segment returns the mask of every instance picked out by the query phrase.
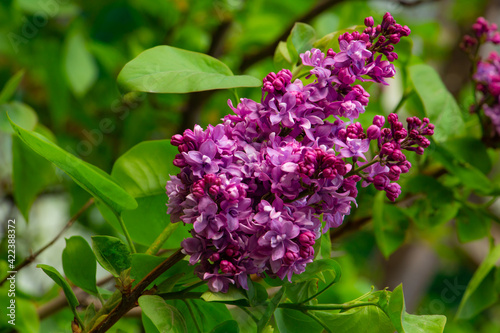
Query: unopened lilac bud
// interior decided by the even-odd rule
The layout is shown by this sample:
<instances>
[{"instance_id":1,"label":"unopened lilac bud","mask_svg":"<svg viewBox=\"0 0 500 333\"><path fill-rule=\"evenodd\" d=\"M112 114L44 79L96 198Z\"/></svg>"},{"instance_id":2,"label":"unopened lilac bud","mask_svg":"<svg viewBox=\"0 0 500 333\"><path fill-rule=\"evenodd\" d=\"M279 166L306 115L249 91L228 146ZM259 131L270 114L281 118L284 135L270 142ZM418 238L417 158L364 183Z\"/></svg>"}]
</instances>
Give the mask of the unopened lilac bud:
<instances>
[{"instance_id":1,"label":"unopened lilac bud","mask_svg":"<svg viewBox=\"0 0 500 333\"><path fill-rule=\"evenodd\" d=\"M390 52L391 53L387 54L387 57L388 61L392 62L393 61L398 59L398 54L395 52Z\"/></svg>"},{"instance_id":2,"label":"unopened lilac bud","mask_svg":"<svg viewBox=\"0 0 500 333\"><path fill-rule=\"evenodd\" d=\"M393 113L392 113L388 115L388 120L390 124L394 124L394 123L398 122L398 118L397 114Z\"/></svg>"},{"instance_id":3,"label":"unopened lilac bud","mask_svg":"<svg viewBox=\"0 0 500 333\"><path fill-rule=\"evenodd\" d=\"M411 163L408 161L404 161L398 164L401 171L401 173L407 173L411 167Z\"/></svg>"},{"instance_id":4,"label":"unopened lilac bud","mask_svg":"<svg viewBox=\"0 0 500 333\"><path fill-rule=\"evenodd\" d=\"M373 181L374 187L378 190L384 190L386 187L390 182L389 178L385 175L381 174L374 176Z\"/></svg>"},{"instance_id":5,"label":"unopened lilac bud","mask_svg":"<svg viewBox=\"0 0 500 333\"><path fill-rule=\"evenodd\" d=\"M389 200L393 201L393 202L398 198L401 193L401 188L399 184L395 183L391 183L385 188L386 194Z\"/></svg>"},{"instance_id":6,"label":"unopened lilac bud","mask_svg":"<svg viewBox=\"0 0 500 333\"><path fill-rule=\"evenodd\" d=\"M183 136L179 134L176 134L172 136L171 143L172 145L177 146L181 145L184 141L184 140Z\"/></svg>"},{"instance_id":7,"label":"unopened lilac bud","mask_svg":"<svg viewBox=\"0 0 500 333\"><path fill-rule=\"evenodd\" d=\"M300 257L305 258L303 259L309 258L313 256L314 256L314 250L313 246L302 246L300 249Z\"/></svg>"},{"instance_id":8,"label":"unopened lilac bud","mask_svg":"<svg viewBox=\"0 0 500 333\"><path fill-rule=\"evenodd\" d=\"M276 79L272 82L273 84L273 88L274 86L275 90L282 90L284 87L284 83L282 78L278 78Z\"/></svg>"},{"instance_id":9,"label":"unopened lilac bud","mask_svg":"<svg viewBox=\"0 0 500 333\"><path fill-rule=\"evenodd\" d=\"M393 153L390 155L391 159L396 160L394 161L399 161L401 162L406 160L406 156L402 153L402 151L398 149L394 149Z\"/></svg>"},{"instance_id":10,"label":"unopened lilac bud","mask_svg":"<svg viewBox=\"0 0 500 333\"><path fill-rule=\"evenodd\" d=\"M294 263L299 257L298 253L289 251L287 251L284 256L283 259L283 260L286 265L290 265Z\"/></svg>"},{"instance_id":11,"label":"unopened lilac bud","mask_svg":"<svg viewBox=\"0 0 500 333\"><path fill-rule=\"evenodd\" d=\"M203 176L206 183L210 185L215 184L218 178L215 174L207 174Z\"/></svg>"},{"instance_id":12,"label":"unopened lilac bud","mask_svg":"<svg viewBox=\"0 0 500 333\"><path fill-rule=\"evenodd\" d=\"M408 133L406 129L402 128L394 133L394 139L397 141L406 138ZM400 123L402 127L402 123L399 122Z\"/></svg>"},{"instance_id":13,"label":"unopened lilac bud","mask_svg":"<svg viewBox=\"0 0 500 333\"><path fill-rule=\"evenodd\" d=\"M212 263L214 263L218 261L219 261L220 257L220 254L219 253L215 253L211 255L209 259Z\"/></svg>"},{"instance_id":14,"label":"unopened lilac bud","mask_svg":"<svg viewBox=\"0 0 500 333\"><path fill-rule=\"evenodd\" d=\"M230 262L226 260L222 260L220 263L220 268L222 272L228 274L232 274L236 273L236 269L234 265Z\"/></svg>"},{"instance_id":15,"label":"unopened lilac bud","mask_svg":"<svg viewBox=\"0 0 500 333\"><path fill-rule=\"evenodd\" d=\"M185 160L182 156L181 154L181 157L177 157L173 160L173 164L178 167L181 168L186 166L187 164Z\"/></svg>"},{"instance_id":16,"label":"unopened lilac bud","mask_svg":"<svg viewBox=\"0 0 500 333\"><path fill-rule=\"evenodd\" d=\"M365 26L369 27L373 27L374 23L374 20L372 16L368 17L367 16L364 20L364 22Z\"/></svg>"},{"instance_id":17,"label":"unopened lilac bud","mask_svg":"<svg viewBox=\"0 0 500 333\"><path fill-rule=\"evenodd\" d=\"M381 132L379 127L375 125L370 125L367 130L367 135L368 139L373 140L375 140L379 138Z\"/></svg>"},{"instance_id":18,"label":"unopened lilac bud","mask_svg":"<svg viewBox=\"0 0 500 333\"><path fill-rule=\"evenodd\" d=\"M399 43L400 39L400 36L398 34L394 34L389 37L389 41L393 44L395 44Z\"/></svg>"},{"instance_id":19,"label":"unopened lilac bud","mask_svg":"<svg viewBox=\"0 0 500 333\"><path fill-rule=\"evenodd\" d=\"M401 36L405 36L405 37L410 35L411 33L411 29L407 26L406 25L404 26L403 27L401 31Z\"/></svg>"},{"instance_id":20,"label":"unopened lilac bud","mask_svg":"<svg viewBox=\"0 0 500 333\"><path fill-rule=\"evenodd\" d=\"M373 125L378 126L379 128L383 127L383 126L385 122L385 117L380 115L376 115L373 120Z\"/></svg>"},{"instance_id":21,"label":"unopened lilac bud","mask_svg":"<svg viewBox=\"0 0 500 333\"><path fill-rule=\"evenodd\" d=\"M315 244L315 235L310 231L306 231L302 233L301 233L298 238L299 239L299 243L303 245L307 245L311 246Z\"/></svg>"},{"instance_id":22,"label":"unopened lilac bud","mask_svg":"<svg viewBox=\"0 0 500 333\"><path fill-rule=\"evenodd\" d=\"M383 144L381 149L380 152L381 155L391 155L393 153L394 149L394 147L392 143L388 142Z\"/></svg>"},{"instance_id":23,"label":"unopened lilac bud","mask_svg":"<svg viewBox=\"0 0 500 333\"><path fill-rule=\"evenodd\" d=\"M425 154L424 153L424 148L422 147L417 147L416 152L415 150L416 154L421 155Z\"/></svg>"},{"instance_id":24,"label":"unopened lilac bud","mask_svg":"<svg viewBox=\"0 0 500 333\"><path fill-rule=\"evenodd\" d=\"M216 197L218 194L220 190L219 186L215 185L212 185L209 189L209 194L214 197Z\"/></svg>"},{"instance_id":25,"label":"unopened lilac bud","mask_svg":"<svg viewBox=\"0 0 500 333\"><path fill-rule=\"evenodd\" d=\"M345 129L340 129L337 134L338 138L342 141L345 141L346 140L347 132Z\"/></svg>"},{"instance_id":26,"label":"unopened lilac bud","mask_svg":"<svg viewBox=\"0 0 500 333\"><path fill-rule=\"evenodd\" d=\"M390 172L389 170L388 176L391 181L395 181L399 180L401 172L400 166L394 165L390 167Z\"/></svg>"}]
</instances>

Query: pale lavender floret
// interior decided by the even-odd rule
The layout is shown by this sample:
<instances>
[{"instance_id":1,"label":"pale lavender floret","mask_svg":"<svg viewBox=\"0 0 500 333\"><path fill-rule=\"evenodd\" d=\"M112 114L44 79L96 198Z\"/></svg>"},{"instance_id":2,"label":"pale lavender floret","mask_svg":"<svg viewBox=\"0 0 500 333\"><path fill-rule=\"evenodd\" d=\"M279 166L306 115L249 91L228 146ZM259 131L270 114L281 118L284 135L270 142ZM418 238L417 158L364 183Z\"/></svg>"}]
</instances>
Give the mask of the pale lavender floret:
<instances>
[{"instance_id":1,"label":"pale lavender floret","mask_svg":"<svg viewBox=\"0 0 500 333\"><path fill-rule=\"evenodd\" d=\"M353 70L356 75L358 73L364 68L366 59L371 58L372 53L366 49L366 44L364 41L356 40L352 40L350 43L345 40L341 40L340 43L340 48L341 52L337 53L334 58L335 62L335 67L339 68L341 67L345 67L352 63L354 66Z\"/></svg>"},{"instance_id":2,"label":"pale lavender floret","mask_svg":"<svg viewBox=\"0 0 500 333\"><path fill-rule=\"evenodd\" d=\"M369 139L355 139L347 138L345 143L339 140L336 140L335 144L344 149L340 149L340 156L344 158L355 157L359 157L365 160L367 158L363 155L369 150Z\"/></svg>"},{"instance_id":3,"label":"pale lavender floret","mask_svg":"<svg viewBox=\"0 0 500 333\"><path fill-rule=\"evenodd\" d=\"M272 253L271 258L273 261L281 259L287 251L296 252L299 250L298 245L291 240L299 235L300 230L298 226L289 221L281 221L277 219L273 219L270 223L270 230L259 239L258 244L261 246L266 246L270 247Z\"/></svg>"},{"instance_id":4,"label":"pale lavender floret","mask_svg":"<svg viewBox=\"0 0 500 333\"><path fill-rule=\"evenodd\" d=\"M219 167L217 163L214 159L217 152L217 148L213 140L207 140L200 145L199 151L190 151L187 153L182 153L188 165L192 166L193 174L196 176L201 177L203 172L203 174L214 173L218 171Z\"/></svg>"}]
</instances>

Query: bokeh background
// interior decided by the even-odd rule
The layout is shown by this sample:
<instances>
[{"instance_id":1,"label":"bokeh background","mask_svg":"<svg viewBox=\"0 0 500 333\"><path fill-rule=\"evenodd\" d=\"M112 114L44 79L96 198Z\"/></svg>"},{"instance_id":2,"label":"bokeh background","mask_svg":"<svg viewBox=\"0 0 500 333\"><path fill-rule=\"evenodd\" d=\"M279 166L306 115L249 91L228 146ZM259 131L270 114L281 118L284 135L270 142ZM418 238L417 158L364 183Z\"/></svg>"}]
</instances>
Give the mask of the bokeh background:
<instances>
[{"instance_id":1,"label":"bokeh background","mask_svg":"<svg viewBox=\"0 0 500 333\"><path fill-rule=\"evenodd\" d=\"M262 92L257 88L170 95L134 93L123 95L116 83L116 77L124 65L144 50L159 45L169 45L214 56L226 63L236 74L245 73L261 79L269 72L279 70L273 56L278 40L285 40L295 21L311 24L319 36L362 23L365 16L373 16L378 23L385 12L390 11L399 23L408 25L412 29L411 43L404 43L400 61L409 61L409 51L437 69L443 81L465 111L470 103L469 62L458 46L461 38L478 16L484 16L492 22L500 23L500 2L493 0L318 1L236 0L111 0L93 1L50 0L2 0L0 4L0 86L21 70L25 73L11 103L2 105L2 113L10 108L27 109L38 116L38 131L54 138L61 147L108 172L117 158L136 144L145 140L166 139L196 124L214 124L229 111L227 99L236 100L236 96L259 100ZM406 231L406 244L386 260L376 246L373 230L369 223L354 234L347 226L332 239L333 254L342 266L342 281L323 295L339 302L353 299L375 287L392 289L403 282L408 312L419 314L444 314L448 316L447 333L500 332L500 306L495 306L467 321L452 320L467 284L488 250L488 239L484 238L464 244L459 241L452 221L431 230L415 224ZM0 138L0 261L5 261L7 246L5 228L7 217L18 220L17 239L17 259L22 259L48 242L90 197L59 170L41 164L32 166L32 172L38 176L31 188L33 204L28 216L24 216L15 204L12 177L12 136L2 127ZM72 315L70 309L48 309L44 306L57 296L58 288L33 264L18 274L19 332L67 332ZM398 74L391 87L369 89L373 97L367 110L368 114L387 114L395 108L403 93L403 78ZM87 238L94 234L118 234L93 207L63 237L79 234ZM62 239L36 260L61 269ZM115 327L127 332L142 332L139 313L132 313ZM422 108L418 98L409 98L404 111L414 115ZM364 223L365 214L361 208L353 211L352 220ZM361 192L360 205L373 199L371 191ZM490 173L493 180L499 180L498 161ZM3 314L0 320L0 332L9 332L5 325ZM490 231L495 236L500 234L494 223ZM105 271L99 270L98 278L105 278Z\"/></svg>"}]
</instances>

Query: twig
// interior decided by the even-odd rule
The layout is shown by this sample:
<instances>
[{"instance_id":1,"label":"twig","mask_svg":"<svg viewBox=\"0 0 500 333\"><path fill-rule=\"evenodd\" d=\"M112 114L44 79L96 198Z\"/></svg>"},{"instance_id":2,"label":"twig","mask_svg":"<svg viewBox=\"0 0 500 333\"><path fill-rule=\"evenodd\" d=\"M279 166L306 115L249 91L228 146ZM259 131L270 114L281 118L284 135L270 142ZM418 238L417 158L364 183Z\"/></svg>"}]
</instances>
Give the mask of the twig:
<instances>
[{"instance_id":1,"label":"twig","mask_svg":"<svg viewBox=\"0 0 500 333\"><path fill-rule=\"evenodd\" d=\"M13 270L19 272L23 268L31 263L43 252L48 248L54 244L64 233L68 229L69 229L80 216L94 203L94 198L90 198L82 207L67 223L64 227L50 242L40 249L28 257L22 262L16 266L17 267ZM0 287L4 284L8 276L6 276L0 283Z\"/></svg>"},{"instance_id":2,"label":"twig","mask_svg":"<svg viewBox=\"0 0 500 333\"><path fill-rule=\"evenodd\" d=\"M308 22L310 21L330 7L342 2L344 0L326 0L319 2L305 14L295 20L285 29L281 35L272 42L263 48L258 51L254 53L248 54L243 56L243 60L239 68L240 72L243 72L254 64L265 58L274 54L275 50L278 45L280 41L285 41L296 22Z\"/></svg>"},{"instance_id":3,"label":"twig","mask_svg":"<svg viewBox=\"0 0 500 333\"><path fill-rule=\"evenodd\" d=\"M120 303L105 317L106 318L88 332L90 333L104 333L110 328L131 309L137 306L138 299L152 282L176 263L183 259L185 255L179 249L154 269L145 277L131 290L130 294L123 294Z\"/></svg>"},{"instance_id":4,"label":"twig","mask_svg":"<svg viewBox=\"0 0 500 333\"><path fill-rule=\"evenodd\" d=\"M216 29L213 34L212 41L209 49L207 53L208 54L218 59L223 53L223 49L225 40L228 33L232 25L232 20L223 20Z\"/></svg>"}]
</instances>

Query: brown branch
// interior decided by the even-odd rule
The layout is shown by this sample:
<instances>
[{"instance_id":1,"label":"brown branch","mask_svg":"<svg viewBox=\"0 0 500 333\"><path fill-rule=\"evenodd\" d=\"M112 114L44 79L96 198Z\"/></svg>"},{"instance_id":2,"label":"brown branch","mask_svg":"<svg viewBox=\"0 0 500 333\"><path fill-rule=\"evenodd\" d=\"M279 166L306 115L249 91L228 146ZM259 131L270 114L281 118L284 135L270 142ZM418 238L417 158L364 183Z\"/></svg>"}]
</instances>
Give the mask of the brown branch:
<instances>
[{"instance_id":1,"label":"brown branch","mask_svg":"<svg viewBox=\"0 0 500 333\"><path fill-rule=\"evenodd\" d=\"M331 231L330 238L332 241L340 238L346 235L347 234L351 233L360 229L366 224L373 219L371 218L373 217L369 216L349 221L348 221L339 228Z\"/></svg>"},{"instance_id":2,"label":"brown branch","mask_svg":"<svg viewBox=\"0 0 500 333\"><path fill-rule=\"evenodd\" d=\"M145 277L131 290L130 294L122 294L122 298L119 304L96 326L89 331L89 333L104 333L109 329L122 317L133 308L137 306L137 302L140 296L142 296L145 290L152 282L176 263L183 259L185 255L179 249L154 269Z\"/></svg>"},{"instance_id":3,"label":"brown branch","mask_svg":"<svg viewBox=\"0 0 500 333\"><path fill-rule=\"evenodd\" d=\"M254 64L267 57L273 55L280 41L285 41L296 22L309 22L317 16L329 8L344 1L342 0L325 0L319 2L312 8L306 13L302 16L296 19L285 29L281 35L272 42L266 46L256 52L249 54L243 56L243 60L239 68L240 72L243 72Z\"/></svg>"},{"instance_id":4,"label":"brown branch","mask_svg":"<svg viewBox=\"0 0 500 333\"><path fill-rule=\"evenodd\" d=\"M23 268L31 263L43 252L57 241L67 229L69 229L80 216L94 203L94 198L90 198L82 207L67 223L64 227L50 242L40 249L28 257L22 262L15 267L14 271L19 272ZM8 276L6 276L0 283L0 287L4 284Z\"/></svg>"},{"instance_id":5,"label":"brown branch","mask_svg":"<svg viewBox=\"0 0 500 333\"><path fill-rule=\"evenodd\" d=\"M418 0L412 1L400 0L396 2L403 6L408 7L412 7L424 4L430 4L428 3L438 2L442 0Z\"/></svg>"}]
</instances>

